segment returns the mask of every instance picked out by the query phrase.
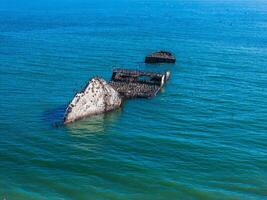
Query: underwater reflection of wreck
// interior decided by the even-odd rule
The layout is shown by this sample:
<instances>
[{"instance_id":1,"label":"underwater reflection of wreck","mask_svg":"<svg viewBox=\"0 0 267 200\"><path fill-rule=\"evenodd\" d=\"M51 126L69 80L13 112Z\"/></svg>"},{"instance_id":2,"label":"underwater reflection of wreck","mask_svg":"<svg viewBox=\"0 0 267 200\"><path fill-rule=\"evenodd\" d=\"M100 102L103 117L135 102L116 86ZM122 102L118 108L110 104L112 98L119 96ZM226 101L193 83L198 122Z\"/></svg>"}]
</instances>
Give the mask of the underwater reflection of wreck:
<instances>
[{"instance_id":1,"label":"underwater reflection of wreck","mask_svg":"<svg viewBox=\"0 0 267 200\"><path fill-rule=\"evenodd\" d=\"M67 128L70 134L75 137L89 137L94 134L97 133L97 134L101 134L105 133L105 131L111 124L116 123L116 122L121 115L122 110L120 109L115 110L117 111L105 113L97 115L92 116L88 118L85 118L76 122L77 123L72 123L67 126Z\"/></svg>"},{"instance_id":2,"label":"underwater reflection of wreck","mask_svg":"<svg viewBox=\"0 0 267 200\"><path fill-rule=\"evenodd\" d=\"M166 81L169 77L169 71L165 74L152 72L148 72L136 70L122 69L114 69L113 72L111 80L109 83L123 98L147 98L155 96L158 92L163 86Z\"/></svg>"}]
</instances>

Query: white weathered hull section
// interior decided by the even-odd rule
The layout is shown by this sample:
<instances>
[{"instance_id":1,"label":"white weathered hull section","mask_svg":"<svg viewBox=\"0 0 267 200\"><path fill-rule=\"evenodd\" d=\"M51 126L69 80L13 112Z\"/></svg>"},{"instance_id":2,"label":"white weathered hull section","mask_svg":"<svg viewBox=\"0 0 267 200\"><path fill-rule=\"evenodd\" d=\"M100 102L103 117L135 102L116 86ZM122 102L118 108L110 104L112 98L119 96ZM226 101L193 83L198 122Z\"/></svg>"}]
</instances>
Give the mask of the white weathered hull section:
<instances>
[{"instance_id":1,"label":"white weathered hull section","mask_svg":"<svg viewBox=\"0 0 267 200\"><path fill-rule=\"evenodd\" d=\"M65 113L64 119L64 123L67 124L75 121L82 118L94 115L104 113L118 108L122 105L122 100L118 92L111 87L106 81L100 78L92 78L88 83L85 88L81 92L77 93L73 99L68 106Z\"/></svg>"}]
</instances>

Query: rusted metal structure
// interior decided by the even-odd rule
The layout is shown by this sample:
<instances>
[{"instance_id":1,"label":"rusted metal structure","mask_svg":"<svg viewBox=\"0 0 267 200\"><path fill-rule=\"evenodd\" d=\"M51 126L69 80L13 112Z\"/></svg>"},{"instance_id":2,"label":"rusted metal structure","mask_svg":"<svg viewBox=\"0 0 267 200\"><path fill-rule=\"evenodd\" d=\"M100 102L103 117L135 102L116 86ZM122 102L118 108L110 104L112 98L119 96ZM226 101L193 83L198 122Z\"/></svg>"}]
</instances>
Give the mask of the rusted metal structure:
<instances>
[{"instance_id":1,"label":"rusted metal structure","mask_svg":"<svg viewBox=\"0 0 267 200\"><path fill-rule=\"evenodd\" d=\"M137 70L121 69L114 69L113 72L111 80L109 83L122 97L127 99L130 98L149 98L155 96L158 92L163 86L166 80L166 75L161 73L149 72L141 71Z\"/></svg>"},{"instance_id":2,"label":"rusted metal structure","mask_svg":"<svg viewBox=\"0 0 267 200\"><path fill-rule=\"evenodd\" d=\"M145 62L146 63L174 63L176 62L176 58L175 57L171 52L163 51L157 51L159 52L155 52L147 56L146 55Z\"/></svg>"}]
</instances>

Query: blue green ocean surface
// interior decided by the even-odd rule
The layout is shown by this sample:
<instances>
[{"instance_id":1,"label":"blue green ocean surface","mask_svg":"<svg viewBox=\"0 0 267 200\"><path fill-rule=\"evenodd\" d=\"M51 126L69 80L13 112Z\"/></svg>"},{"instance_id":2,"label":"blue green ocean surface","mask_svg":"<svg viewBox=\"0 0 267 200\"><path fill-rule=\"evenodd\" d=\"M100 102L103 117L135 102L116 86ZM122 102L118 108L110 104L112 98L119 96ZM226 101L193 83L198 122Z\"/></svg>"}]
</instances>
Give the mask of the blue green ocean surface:
<instances>
[{"instance_id":1,"label":"blue green ocean surface","mask_svg":"<svg viewBox=\"0 0 267 200\"><path fill-rule=\"evenodd\" d=\"M0 199L13 200L57 200L61 199L76 200L132 200L255 199L267 199L267 0L113 0L109 1L99 0L0 0ZM158 71L170 68L171 78L167 85L154 99L139 99L127 101L122 108L114 112L89 118L66 126L56 127L52 125L61 119L65 107L75 93L95 74L109 80L113 66ZM177 63L173 65L143 65L145 55L159 49L173 51L177 57Z\"/></svg>"}]
</instances>

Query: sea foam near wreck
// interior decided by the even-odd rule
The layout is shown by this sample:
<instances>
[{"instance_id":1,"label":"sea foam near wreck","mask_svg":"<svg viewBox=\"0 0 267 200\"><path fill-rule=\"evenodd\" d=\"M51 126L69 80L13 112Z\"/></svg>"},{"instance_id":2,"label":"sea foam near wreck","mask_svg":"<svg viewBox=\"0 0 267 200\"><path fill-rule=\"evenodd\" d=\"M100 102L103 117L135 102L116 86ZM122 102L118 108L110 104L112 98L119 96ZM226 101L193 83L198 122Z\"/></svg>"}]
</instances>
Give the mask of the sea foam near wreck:
<instances>
[{"instance_id":1,"label":"sea foam near wreck","mask_svg":"<svg viewBox=\"0 0 267 200\"><path fill-rule=\"evenodd\" d=\"M122 103L122 99L117 91L113 89L113 87L108 84L103 78L93 77L87 84L81 92L77 93L73 99L68 106L65 113L64 118L64 124L70 123L82 118L98 114L104 113L109 111L114 110L120 107Z\"/></svg>"}]
</instances>

